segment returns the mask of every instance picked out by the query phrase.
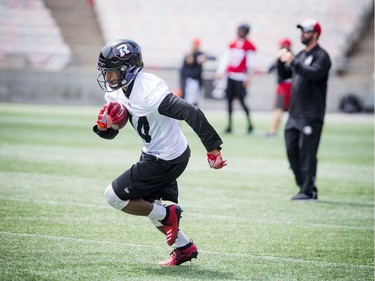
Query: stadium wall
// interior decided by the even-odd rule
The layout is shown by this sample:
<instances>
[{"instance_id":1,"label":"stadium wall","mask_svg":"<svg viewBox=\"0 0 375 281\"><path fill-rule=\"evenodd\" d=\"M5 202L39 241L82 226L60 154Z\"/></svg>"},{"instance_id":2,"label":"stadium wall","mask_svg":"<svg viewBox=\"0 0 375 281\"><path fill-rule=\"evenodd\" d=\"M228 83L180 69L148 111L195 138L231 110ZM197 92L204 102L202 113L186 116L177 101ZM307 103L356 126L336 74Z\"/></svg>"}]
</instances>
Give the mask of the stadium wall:
<instances>
[{"instance_id":1,"label":"stadium wall","mask_svg":"<svg viewBox=\"0 0 375 281\"><path fill-rule=\"evenodd\" d=\"M0 70L0 102L15 102L24 103L47 104L88 105L101 105L104 101L103 94L96 81L98 73L95 71L90 72L77 69L72 69L55 72L43 71L11 70ZM269 111L273 110L274 94L276 87L276 80L274 74L255 74L250 87L248 97L251 110L256 111ZM332 74L329 82L327 102L327 112L337 112L340 99L344 94L352 93L356 93L361 100L365 101L369 98L369 93L373 93L373 85L366 86L362 86L347 79ZM145 71L156 74L167 82L172 92L178 88L178 72L175 70L151 70L145 69ZM220 99L212 99L209 88L203 94L201 105L203 109L225 109L226 105L225 101ZM205 83L212 83L212 73L205 73ZM368 102L370 106L373 106L373 100ZM236 102L235 106L239 106Z\"/></svg>"}]
</instances>

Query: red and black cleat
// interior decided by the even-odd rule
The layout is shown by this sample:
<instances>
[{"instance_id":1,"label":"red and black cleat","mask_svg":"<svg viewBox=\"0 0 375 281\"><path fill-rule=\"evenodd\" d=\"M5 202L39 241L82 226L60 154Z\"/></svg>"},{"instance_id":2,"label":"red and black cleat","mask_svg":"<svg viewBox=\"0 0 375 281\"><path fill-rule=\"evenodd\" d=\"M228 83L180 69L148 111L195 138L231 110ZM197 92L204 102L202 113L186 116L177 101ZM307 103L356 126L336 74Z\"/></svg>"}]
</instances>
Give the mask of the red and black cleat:
<instances>
[{"instance_id":1,"label":"red and black cleat","mask_svg":"<svg viewBox=\"0 0 375 281\"><path fill-rule=\"evenodd\" d=\"M196 245L191 242L190 243L183 247L179 248L175 248L172 252L170 258L164 261L160 262L159 261L159 265L166 266L177 266L185 262L190 261L194 258L197 258L198 254L198 250L196 246Z\"/></svg>"}]
</instances>

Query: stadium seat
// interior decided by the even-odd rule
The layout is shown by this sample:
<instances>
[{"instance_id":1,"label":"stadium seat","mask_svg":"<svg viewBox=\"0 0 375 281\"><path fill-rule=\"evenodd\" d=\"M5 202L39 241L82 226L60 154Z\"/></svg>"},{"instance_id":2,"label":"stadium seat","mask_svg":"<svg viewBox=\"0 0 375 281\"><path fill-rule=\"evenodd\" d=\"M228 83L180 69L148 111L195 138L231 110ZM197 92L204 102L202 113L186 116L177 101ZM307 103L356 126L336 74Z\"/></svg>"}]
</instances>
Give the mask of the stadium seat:
<instances>
[{"instance_id":1,"label":"stadium seat","mask_svg":"<svg viewBox=\"0 0 375 281\"><path fill-rule=\"evenodd\" d=\"M26 66L32 68L38 68L50 70L60 70L69 63L71 54L69 46L64 42L59 29L49 11L41 0L32 0L28 1L0 1L0 43L0 54L0 66L5 63L10 67L15 67Z\"/></svg>"}]
</instances>

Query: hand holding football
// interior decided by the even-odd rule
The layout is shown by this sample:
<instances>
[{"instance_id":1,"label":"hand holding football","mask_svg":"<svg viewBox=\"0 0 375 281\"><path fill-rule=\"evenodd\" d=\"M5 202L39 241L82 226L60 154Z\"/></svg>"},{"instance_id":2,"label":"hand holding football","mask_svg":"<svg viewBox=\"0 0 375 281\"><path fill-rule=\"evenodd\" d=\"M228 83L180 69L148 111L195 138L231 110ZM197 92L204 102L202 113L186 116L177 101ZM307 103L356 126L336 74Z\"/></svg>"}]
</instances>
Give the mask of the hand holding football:
<instances>
[{"instance_id":1,"label":"hand holding football","mask_svg":"<svg viewBox=\"0 0 375 281\"><path fill-rule=\"evenodd\" d=\"M111 127L116 130L122 129L127 123L129 116L128 117L128 112L125 106L122 104L118 102L112 102L114 101L107 103L101 110L98 116L98 118L97 125L102 128L111 128Z\"/></svg>"}]
</instances>

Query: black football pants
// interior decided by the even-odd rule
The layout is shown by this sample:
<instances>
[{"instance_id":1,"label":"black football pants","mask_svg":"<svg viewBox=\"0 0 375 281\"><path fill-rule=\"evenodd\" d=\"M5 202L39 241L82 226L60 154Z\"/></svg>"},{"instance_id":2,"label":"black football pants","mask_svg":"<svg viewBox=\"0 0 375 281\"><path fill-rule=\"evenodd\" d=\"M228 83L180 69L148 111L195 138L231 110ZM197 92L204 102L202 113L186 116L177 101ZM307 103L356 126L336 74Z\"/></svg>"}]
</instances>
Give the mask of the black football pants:
<instances>
[{"instance_id":1,"label":"black football pants","mask_svg":"<svg viewBox=\"0 0 375 281\"><path fill-rule=\"evenodd\" d=\"M285 138L287 154L290 166L294 174L297 185L300 187L300 191L311 196L313 191L317 191L315 184L316 173L317 169L317 155L323 124L321 121L301 119L296 119L289 116L285 129Z\"/></svg>"},{"instance_id":2,"label":"black football pants","mask_svg":"<svg viewBox=\"0 0 375 281\"><path fill-rule=\"evenodd\" d=\"M239 81L228 78L227 82L226 97L227 101L228 121L228 128L232 128L232 120L233 106L233 102L235 98L239 98L238 99L246 115L247 122L249 127L253 124L251 124L250 115L250 110L248 106L246 104L245 100L247 93L246 89L243 85L243 81Z\"/></svg>"}]
</instances>

